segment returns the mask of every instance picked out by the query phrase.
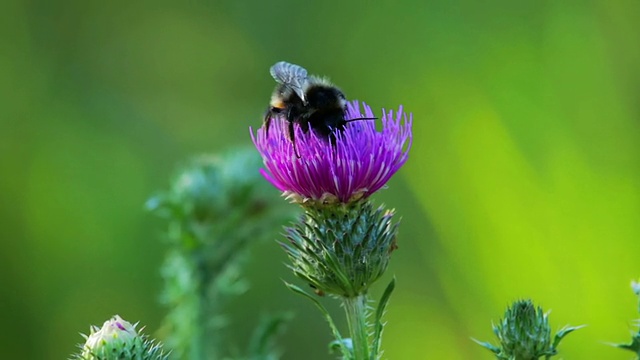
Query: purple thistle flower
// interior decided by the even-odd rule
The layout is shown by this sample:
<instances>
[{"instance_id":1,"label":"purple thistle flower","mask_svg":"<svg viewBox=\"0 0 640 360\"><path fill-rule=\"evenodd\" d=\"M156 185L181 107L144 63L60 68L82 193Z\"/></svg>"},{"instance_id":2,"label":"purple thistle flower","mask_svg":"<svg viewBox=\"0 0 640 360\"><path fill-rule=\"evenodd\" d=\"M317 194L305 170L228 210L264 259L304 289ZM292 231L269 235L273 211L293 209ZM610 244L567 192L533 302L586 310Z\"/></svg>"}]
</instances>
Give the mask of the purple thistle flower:
<instances>
[{"instance_id":1,"label":"purple thistle flower","mask_svg":"<svg viewBox=\"0 0 640 360\"><path fill-rule=\"evenodd\" d=\"M295 130L296 145L300 158L296 156L293 145L289 138L286 121L273 119L268 138L263 126L255 134L251 131L253 141L262 156L266 169L260 169L261 174L287 197L296 202L349 203L369 196L384 186L391 177L406 162L412 141L411 127L412 123L412 114L407 117L401 106L395 113L391 111L382 114L382 131L376 131L376 121L361 120L349 122L343 131L336 132L335 145L311 131L304 133L296 123ZM366 117L370 118L375 117L370 107L363 103L365 115L361 114L360 105L356 100L347 104L346 120Z\"/></svg>"}]
</instances>

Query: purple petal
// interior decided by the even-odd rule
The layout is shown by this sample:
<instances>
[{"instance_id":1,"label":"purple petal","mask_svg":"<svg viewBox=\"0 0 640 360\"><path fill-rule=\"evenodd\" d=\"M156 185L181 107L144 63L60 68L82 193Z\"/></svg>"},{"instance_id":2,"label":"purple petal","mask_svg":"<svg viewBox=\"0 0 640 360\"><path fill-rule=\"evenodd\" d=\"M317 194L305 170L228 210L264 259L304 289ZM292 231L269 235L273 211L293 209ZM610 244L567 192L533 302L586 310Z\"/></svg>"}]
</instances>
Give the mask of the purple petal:
<instances>
[{"instance_id":1,"label":"purple petal","mask_svg":"<svg viewBox=\"0 0 640 360\"><path fill-rule=\"evenodd\" d=\"M266 168L261 170L261 174L278 189L288 195L293 195L303 201L311 200L349 202L355 199L369 196L384 186L408 159L408 153L412 143L412 116L403 112L403 108L399 107L398 111L383 111L381 132L376 130L376 121L363 120L350 122L345 127L344 131L336 133L335 145L311 131L304 133L296 124L295 129L296 146L301 158L296 157L293 145L288 136L287 123L280 119L273 119L268 138L264 128L257 129L255 135L251 129L252 140L261 154ZM356 100L347 105L347 120L362 117L375 117L370 107L363 103L364 115L360 112L360 105Z\"/></svg>"}]
</instances>

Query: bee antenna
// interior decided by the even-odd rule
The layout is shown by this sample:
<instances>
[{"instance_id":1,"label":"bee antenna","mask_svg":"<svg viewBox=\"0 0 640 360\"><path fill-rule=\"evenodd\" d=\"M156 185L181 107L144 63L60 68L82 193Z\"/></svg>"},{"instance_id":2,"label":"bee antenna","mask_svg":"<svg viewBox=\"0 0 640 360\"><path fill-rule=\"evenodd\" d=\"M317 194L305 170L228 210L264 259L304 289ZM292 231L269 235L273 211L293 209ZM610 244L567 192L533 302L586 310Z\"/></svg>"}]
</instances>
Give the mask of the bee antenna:
<instances>
[{"instance_id":1,"label":"bee antenna","mask_svg":"<svg viewBox=\"0 0 640 360\"><path fill-rule=\"evenodd\" d=\"M376 120L379 118L375 117L360 117L362 118L357 118L346 120L344 121L347 123L355 121L364 120Z\"/></svg>"}]
</instances>

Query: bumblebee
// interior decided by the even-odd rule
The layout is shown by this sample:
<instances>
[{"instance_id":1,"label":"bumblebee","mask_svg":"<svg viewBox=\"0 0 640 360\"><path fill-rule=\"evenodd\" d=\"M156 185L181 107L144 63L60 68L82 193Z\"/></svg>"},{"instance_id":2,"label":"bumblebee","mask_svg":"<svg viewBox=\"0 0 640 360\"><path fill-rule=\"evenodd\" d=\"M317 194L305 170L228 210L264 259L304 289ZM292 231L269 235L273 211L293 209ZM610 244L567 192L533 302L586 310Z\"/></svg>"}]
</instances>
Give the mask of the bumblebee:
<instances>
[{"instance_id":1,"label":"bumblebee","mask_svg":"<svg viewBox=\"0 0 640 360\"><path fill-rule=\"evenodd\" d=\"M271 75L278 83L272 95L270 104L264 116L264 124L267 134L272 119L282 119L288 122L288 133L297 157L300 158L295 143L294 123L298 124L305 133L311 129L318 135L335 144L335 131L342 131L348 122L356 120L371 119L364 118L345 120L347 102L344 93L325 78L308 75L307 70L300 66L281 61L272 66L270 70Z\"/></svg>"}]
</instances>

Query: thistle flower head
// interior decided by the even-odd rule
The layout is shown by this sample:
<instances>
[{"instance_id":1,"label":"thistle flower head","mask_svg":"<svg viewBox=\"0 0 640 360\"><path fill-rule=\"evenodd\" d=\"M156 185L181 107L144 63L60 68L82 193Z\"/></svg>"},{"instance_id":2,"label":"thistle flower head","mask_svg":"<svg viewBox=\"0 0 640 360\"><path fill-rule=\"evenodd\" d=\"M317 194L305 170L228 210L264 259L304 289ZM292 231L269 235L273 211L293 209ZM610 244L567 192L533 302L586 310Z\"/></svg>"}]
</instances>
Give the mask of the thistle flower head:
<instances>
[{"instance_id":1,"label":"thistle flower head","mask_svg":"<svg viewBox=\"0 0 640 360\"><path fill-rule=\"evenodd\" d=\"M349 203L369 196L384 186L391 177L406 162L412 139L411 130L412 121L411 114L407 117L401 106L396 112L390 111L383 114L381 131L377 131L375 121L359 120L348 122L344 130L335 132L335 141L329 141L312 131L304 132L296 124L295 129L295 143L300 157L298 158L288 132L286 121L272 121L268 136L265 128L258 129L252 136L255 145L262 156L266 169L261 170L262 175L288 198L298 203ZM361 105L356 101L347 104L346 120L375 117L370 107L363 103L364 114L361 113Z\"/></svg>"}]
</instances>

